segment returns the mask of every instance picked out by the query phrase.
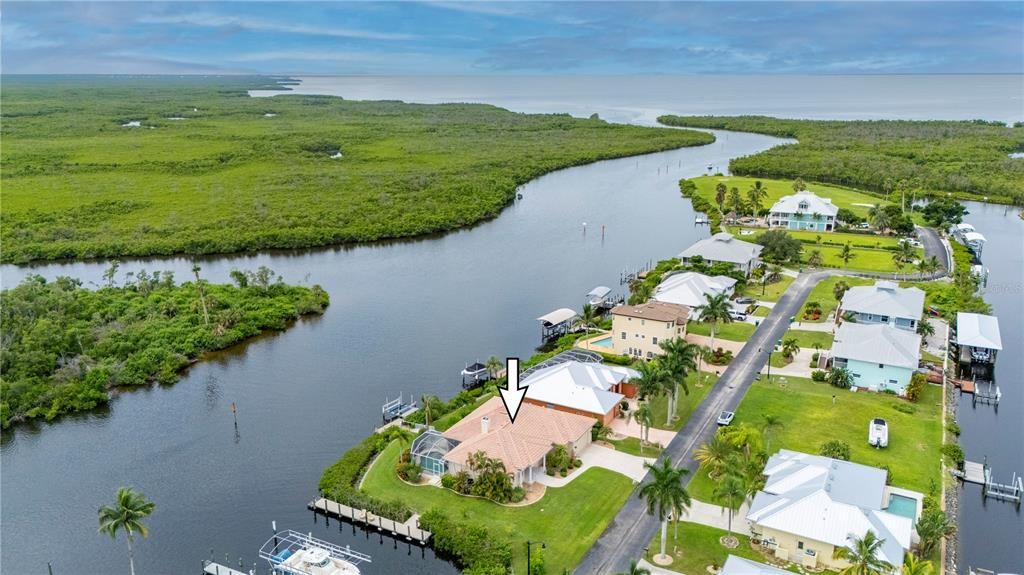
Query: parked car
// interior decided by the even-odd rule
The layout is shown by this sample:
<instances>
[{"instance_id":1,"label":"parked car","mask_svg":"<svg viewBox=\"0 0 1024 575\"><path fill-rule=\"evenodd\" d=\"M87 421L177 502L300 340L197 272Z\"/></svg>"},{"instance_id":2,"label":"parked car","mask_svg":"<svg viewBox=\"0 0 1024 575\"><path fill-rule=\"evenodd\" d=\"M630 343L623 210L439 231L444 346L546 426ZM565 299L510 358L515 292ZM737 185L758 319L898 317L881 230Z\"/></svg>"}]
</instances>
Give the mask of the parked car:
<instances>
[{"instance_id":1,"label":"parked car","mask_svg":"<svg viewBox=\"0 0 1024 575\"><path fill-rule=\"evenodd\" d=\"M722 426L727 426L731 423L735 416L735 413L730 411L722 411L717 420L717 425Z\"/></svg>"},{"instance_id":2,"label":"parked car","mask_svg":"<svg viewBox=\"0 0 1024 575\"><path fill-rule=\"evenodd\" d=\"M737 298L735 301L739 304L743 304L747 305L755 303L755 299L751 297L744 296L744 297Z\"/></svg>"},{"instance_id":3,"label":"parked car","mask_svg":"<svg viewBox=\"0 0 1024 575\"><path fill-rule=\"evenodd\" d=\"M870 225L868 223L864 222L863 222L859 224L858 223L857 228L862 229L870 229Z\"/></svg>"},{"instance_id":4,"label":"parked car","mask_svg":"<svg viewBox=\"0 0 1024 575\"><path fill-rule=\"evenodd\" d=\"M746 321L748 315L743 311L735 309L730 309L729 312L730 317L735 321Z\"/></svg>"}]
</instances>

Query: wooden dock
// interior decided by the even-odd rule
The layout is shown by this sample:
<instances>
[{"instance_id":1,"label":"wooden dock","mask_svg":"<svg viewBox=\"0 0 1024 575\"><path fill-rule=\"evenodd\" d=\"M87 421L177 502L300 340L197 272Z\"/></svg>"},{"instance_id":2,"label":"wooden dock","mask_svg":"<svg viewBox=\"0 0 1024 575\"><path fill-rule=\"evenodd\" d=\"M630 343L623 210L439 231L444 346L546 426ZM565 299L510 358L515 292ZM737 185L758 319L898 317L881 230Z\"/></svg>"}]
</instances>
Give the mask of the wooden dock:
<instances>
[{"instance_id":1,"label":"wooden dock","mask_svg":"<svg viewBox=\"0 0 1024 575\"><path fill-rule=\"evenodd\" d=\"M314 511L371 527L375 527L380 531L387 532L396 537L402 537L422 545L427 543L431 536L430 532L420 529L418 523L418 514L403 523L379 516L362 509L357 509L320 497L309 503L308 507Z\"/></svg>"},{"instance_id":2,"label":"wooden dock","mask_svg":"<svg viewBox=\"0 0 1024 575\"><path fill-rule=\"evenodd\" d=\"M957 470L952 471L953 475L965 482L981 485L983 498L991 497L998 500L1008 501L1016 504L1019 508L1024 498L1024 478L1014 473L1009 483L1005 484L995 482L992 477L992 469L985 463L965 461L963 471Z\"/></svg>"},{"instance_id":3,"label":"wooden dock","mask_svg":"<svg viewBox=\"0 0 1024 575\"><path fill-rule=\"evenodd\" d=\"M207 575L251 575L248 573L236 570L209 560L203 562L203 573Z\"/></svg>"}]
</instances>

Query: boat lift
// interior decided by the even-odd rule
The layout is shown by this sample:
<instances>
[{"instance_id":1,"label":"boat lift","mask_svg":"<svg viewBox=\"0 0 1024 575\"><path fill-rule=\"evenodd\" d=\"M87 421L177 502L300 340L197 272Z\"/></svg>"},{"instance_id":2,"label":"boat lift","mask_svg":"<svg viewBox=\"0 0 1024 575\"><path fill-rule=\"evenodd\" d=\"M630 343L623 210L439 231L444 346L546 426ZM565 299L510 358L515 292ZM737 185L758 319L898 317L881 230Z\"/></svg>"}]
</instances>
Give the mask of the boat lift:
<instances>
[{"instance_id":1,"label":"boat lift","mask_svg":"<svg viewBox=\"0 0 1024 575\"><path fill-rule=\"evenodd\" d=\"M403 418L414 412L418 409L417 401L411 397L408 402L403 400L403 394L400 394L395 400L386 400L382 407L382 418L386 423L396 419Z\"/></svg>"},{"instance_id":2,"label":"boat lift","mask_svg":"<svg viewBox=\"0 0 1024 575\"><path fill-rule=\"evenodd\" d=\"M343 547L339 545L312 537L311 533L305 534L292 530L285 530L278 533L275 528L275 534L263 544L259 551L259 557L269 562L272 572L277 572L277 567L289 557L302 550L313 549L323 550L332 558L341 560L356 566L360 564L372 562L370 555L351 550L350 546ZM294 566L289 565L286 572L298 575L312 575L306 573Z\"/></svg>"}]
</instances>

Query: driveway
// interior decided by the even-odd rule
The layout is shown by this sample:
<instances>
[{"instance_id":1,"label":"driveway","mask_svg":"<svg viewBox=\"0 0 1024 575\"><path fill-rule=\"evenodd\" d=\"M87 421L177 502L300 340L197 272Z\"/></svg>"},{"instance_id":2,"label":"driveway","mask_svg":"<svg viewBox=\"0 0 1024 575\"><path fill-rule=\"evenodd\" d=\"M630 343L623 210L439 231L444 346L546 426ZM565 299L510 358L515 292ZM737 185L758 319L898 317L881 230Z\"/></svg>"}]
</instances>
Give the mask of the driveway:
<instances>
[{"instance_id":1,"label":"driveway","mask_svg":"<svg viewBox=\"0 0 1024 575\"><path fill-rule=\"evenodd\" d=\"M789 364L783 367L771 367L771 374L774 376L786 376L806 378L810 378L811 372L817 369L810 366L815 350L812 348L801 348L798 353L794 356L794 360ZM767 365L760 371L764 374L767 370Z\"/></svg>"},{"instance_id":2,"label":"driveway","mask_svg":"<svg viewBox=\"0 0 1024 575\"><path fill-rule=\"evenodd\" d=\"M680 517L682 521L703 525L723 530L727 530L729 523L728 511L723 507L693 499L689 510ZM733 532L743 532L747 530L747 523L745 518L749 510L749 504L744 503L733 513Z\"/></svg>"},{"instance_id":3,"label":"driveway","mask_svg":"<svg viewBox=\"0 0 1024 575\"><path fill-rule=\"evenodd\" d=\"M950 255L945 244L934 229L917 226L916 230L918 237L922 244L926 259L935 255L940 263L941 269L939 272L943 275L951 268Z\"/></svg>"},{"instance_id":4,"label":"driveway","mask_svg":"<svg viewBox=\"0 0 1024 575\"><path fill-rule=\"evenodd\" d=\"M636 421L631 418L615 418L610 425L614 433L625 436L641 438L641 427ZM653 427L649 430L648 437L649 441L659 444L663 446L668 445L674 438L677 432L666 430L658 429ZM630 413L634 412L637 406L637 402L630 400ZM664 412L661 414L654 413L655 421L658 421L659 414L663 423L665 416Z\"/></svg>"},{"instance_id":5,"label":"driveway","mask_svg":"<svg viewBox=\"0 0 1024 575\"><path fill-rule=\"evenodd\" d=\"M571 473L568 477L552 476L542 473L536 482L552 487L561 487L569 483L588 469L592 467L600 467L614 471L630 478L635 482L642 480L646 474L644 464L654 462L654 458L643 458L621 452L599 445L589 445L579 456L582 462L582 466Z\"/></svg>"},{"instance_id":6,"label":"driveway","mask_svg":"<svg viewBox=\"0 0 1024 575\"><path fill-rule=\"evenodd\" d=\"M835 271L817 271L800 275L783 295L770 314L760 325L743 349L724 372L719 382L697 408L681 431L663 452L675 465L690 470L691 478L699 466L692 455L695 450L712 437L718 427L715 423L718 413L724 410L734 411L768 358L768 349L781 338L789 325L789 317L794 316L814 286ZM582 574L604 574L628 570L630 560L638 558L658 530L658 519L647 514L644 502L634 494L621 509L592 548L588 552L575 572Z\"/></svg>"}]
</instances>

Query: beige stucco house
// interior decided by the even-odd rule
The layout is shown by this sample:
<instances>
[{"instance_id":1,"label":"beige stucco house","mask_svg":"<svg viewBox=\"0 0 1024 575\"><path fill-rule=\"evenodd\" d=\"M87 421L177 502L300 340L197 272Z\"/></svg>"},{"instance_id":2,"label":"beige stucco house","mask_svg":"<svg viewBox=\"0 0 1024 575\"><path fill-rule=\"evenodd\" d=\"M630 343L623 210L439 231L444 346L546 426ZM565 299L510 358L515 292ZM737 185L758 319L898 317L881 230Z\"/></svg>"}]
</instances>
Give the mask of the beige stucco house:
<instances>
[{"instance_id":1,"label":"beige stucco house","mask_svg":"<svg viewBox=\"0 0 1024 575\"><path fill-rule=\"evenodd\" d=\"M633 306L621 305L611 309L613 319L612 330L612 345L614 352L618 354L649 359L663 354L660 344L664 341L685 337L690 308L680 304L652 301L647 303Z\"/></svg>"}]
</instances>

